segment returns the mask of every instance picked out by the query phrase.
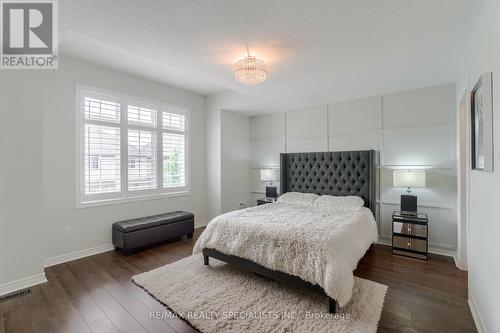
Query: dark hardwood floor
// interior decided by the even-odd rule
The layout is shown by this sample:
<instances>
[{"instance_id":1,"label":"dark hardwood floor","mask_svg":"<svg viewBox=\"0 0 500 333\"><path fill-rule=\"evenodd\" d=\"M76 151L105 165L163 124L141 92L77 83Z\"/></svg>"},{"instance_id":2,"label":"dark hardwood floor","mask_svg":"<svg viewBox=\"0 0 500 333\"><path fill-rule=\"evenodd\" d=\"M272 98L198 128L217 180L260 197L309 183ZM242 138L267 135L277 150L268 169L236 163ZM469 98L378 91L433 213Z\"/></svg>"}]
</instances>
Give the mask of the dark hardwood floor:
<instances>
[{"instance_id":1,"label":"dark hardwood floor","mask_svg":"<svg viewBox=\"0 0 500 333\"><path fill-rule=\"evenodd\" d=\"M197 229L193 239L181 239L126 257L112 251L51 267L45 270L49 283L34 287L31 294L0 303L0 332L61 332L197 332L185 322L176 318L166 318L162 320L150 320L150 312L164 311L164 307L131 281L131 276L178 260L191 254L192 248L202 229ZM389 285L378 332L477 332L467 304L467 273L457 269L450 258L432 255L427 262L392 255L389 246L374 245L360 262L354 275Z\"/></svg>"}]
</instances>

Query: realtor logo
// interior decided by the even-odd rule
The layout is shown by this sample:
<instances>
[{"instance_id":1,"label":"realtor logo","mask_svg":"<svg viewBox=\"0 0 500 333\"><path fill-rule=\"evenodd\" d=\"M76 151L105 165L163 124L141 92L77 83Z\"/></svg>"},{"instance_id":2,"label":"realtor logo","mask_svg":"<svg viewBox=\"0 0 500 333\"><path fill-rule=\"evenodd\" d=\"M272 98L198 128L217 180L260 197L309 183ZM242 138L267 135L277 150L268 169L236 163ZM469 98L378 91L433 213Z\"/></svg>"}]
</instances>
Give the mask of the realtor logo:
<instances>
[{"instance_id":1,"label":"realtor logo","mask_svg":"<svg viewBox=\"0 0 500 333\"><path fill-rule=\"evenodd\" d=\"M0 0L0 16L2 20L1 29L1 63L0 67L3 69L53 69L57 68L57 56L55 48L57 41L57 0L24 1L6 0Z\"/></svg>"}]
</instances>

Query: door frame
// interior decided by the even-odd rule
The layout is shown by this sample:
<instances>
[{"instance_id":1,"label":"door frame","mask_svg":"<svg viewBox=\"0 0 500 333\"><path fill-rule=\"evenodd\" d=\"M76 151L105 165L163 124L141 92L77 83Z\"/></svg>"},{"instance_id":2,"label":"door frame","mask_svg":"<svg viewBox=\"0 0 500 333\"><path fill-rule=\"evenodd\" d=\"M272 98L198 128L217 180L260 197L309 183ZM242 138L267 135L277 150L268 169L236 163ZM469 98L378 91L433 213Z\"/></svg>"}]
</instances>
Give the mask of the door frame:
<instances>
[{"instance_id":1,"label":"door frame","mask_svg":"<svg viewBox=\"0 0 500 333\"><path fill-rule=\"evenodd\" d=\"M458 102L457 109L457 224L457 256L456 261L457 267L463 270L468 270L469 264L469 201L470 167L471 160L470 153L470 94L467 88L462 93Z\"/></svg>"}]
</instances>

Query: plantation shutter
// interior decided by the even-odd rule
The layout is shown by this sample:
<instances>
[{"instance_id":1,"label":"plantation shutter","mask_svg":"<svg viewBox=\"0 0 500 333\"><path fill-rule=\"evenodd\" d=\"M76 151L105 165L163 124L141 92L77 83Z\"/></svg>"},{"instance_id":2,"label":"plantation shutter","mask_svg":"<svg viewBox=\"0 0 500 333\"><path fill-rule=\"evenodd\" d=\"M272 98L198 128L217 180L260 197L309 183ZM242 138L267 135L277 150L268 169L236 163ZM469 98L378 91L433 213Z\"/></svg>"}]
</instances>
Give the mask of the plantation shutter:
<instances>
[{"instance_id":1,"label":"plantation shutter","mask_svg":"<svg viewBox=\"0 0 500 333\"><path fill-rule=\"evenodd\" d=\"M117 93L113 93L99 89L79 87L77 93L79 102L77 124L78 137L77 141L80 153L77 171L80 185L77 192L78 204L93 204L108 201L148 198L153 196L188 193L189 189L188 168L188 112L178 108Z\"/></svg>"},{"instance_id":2,"label":"plantation shutter","mask_svg":"<svg viewBox=\"0 0 500 333\"><path fill-rule=\"evenodd\" d=\"M86 195L95 194L112 193L121 191L121 174L120 161L121 157L120 148L120 104L114 102L88 97L84 97L84 186Z\"/></svg>"},{"instance_id":3,"label":"plantation shutter","mask_svg":"<svg viewBox=\"0 0 500 333\"><path fill-rule=\"evenodd\" d=\"M186 118L184 114L169 112L163 112L163 184L163 188L186 187L186 182Z\"/></svg>"},{"instance_id":4,"label":"plantation shutter","mask_svg":"<svg viewBox=\"0 0 500 333\"><path fill-rule=\"evenodd\" d=\"M128 143L128 191L149 190L157 189L157 137L156 133L157 115L157 111L152 109L139 107L138 106L128 105L127 108L128 122L129 126L134 125L134 129L128 129Z\"/></svg>"}]
</instances>

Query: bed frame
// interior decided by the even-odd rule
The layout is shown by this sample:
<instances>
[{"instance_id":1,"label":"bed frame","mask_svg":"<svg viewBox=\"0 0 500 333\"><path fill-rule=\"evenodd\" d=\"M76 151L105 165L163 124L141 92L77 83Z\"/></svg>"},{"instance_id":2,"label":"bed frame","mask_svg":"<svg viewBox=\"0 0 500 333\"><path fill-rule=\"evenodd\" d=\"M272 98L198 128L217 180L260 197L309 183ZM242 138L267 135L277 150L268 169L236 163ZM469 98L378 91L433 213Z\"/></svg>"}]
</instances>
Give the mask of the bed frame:
<instances>
[{"instance_id":1,"label":"bed frame","mask_svg":"<svg viewBox=\"0 0 500 333\"><path fill-rule=\"evenodd\" d=\"M376 196L376 174L377 156L374 150L364 151L323 152L301 153L281 153L280 158L280 175L281 193L292 192L315 193L321 195L352 196L359 196L365 201L365 207L369 208L375 216ZM298 277L282 272L268 269L250 260L231 255L227 255L210 248L203 249L204 264L208 266L210 257L232 264L240 268L294 287L307 288L325 293L322 287L303 280ZM336 313L337 301L327 296L329 300L329 313Z\"/></svg>"}]
</instances>

